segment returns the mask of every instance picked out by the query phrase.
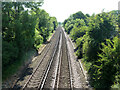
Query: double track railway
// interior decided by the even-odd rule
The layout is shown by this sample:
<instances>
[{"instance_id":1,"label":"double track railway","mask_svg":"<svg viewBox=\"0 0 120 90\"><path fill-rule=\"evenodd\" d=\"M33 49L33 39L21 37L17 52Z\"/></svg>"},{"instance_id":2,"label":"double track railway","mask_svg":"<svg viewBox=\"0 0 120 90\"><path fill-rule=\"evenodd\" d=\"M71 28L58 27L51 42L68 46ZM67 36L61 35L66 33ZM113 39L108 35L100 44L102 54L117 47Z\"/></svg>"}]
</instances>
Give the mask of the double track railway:
<instances>
[{"instance_id":1,"label":"double track railway","mask_svg":"<svg viewBox=\"0 0 120 90\"><path fill-rule=\"evenodd\" d=\"M31 75L30 74L29 78L21 88L22 89L24 90L30 88L43 89L53 89L66 88L73 89L73 80L71 64L70 56L68 51L67 42L66 38L65 33L61 27L58 27L58 28L55 33L51 39L49 44L45 47L43 51L41 52L40 57L40 59L38 55L39 62L36 67L33 71Z\"/></svg>"}]
</instances>

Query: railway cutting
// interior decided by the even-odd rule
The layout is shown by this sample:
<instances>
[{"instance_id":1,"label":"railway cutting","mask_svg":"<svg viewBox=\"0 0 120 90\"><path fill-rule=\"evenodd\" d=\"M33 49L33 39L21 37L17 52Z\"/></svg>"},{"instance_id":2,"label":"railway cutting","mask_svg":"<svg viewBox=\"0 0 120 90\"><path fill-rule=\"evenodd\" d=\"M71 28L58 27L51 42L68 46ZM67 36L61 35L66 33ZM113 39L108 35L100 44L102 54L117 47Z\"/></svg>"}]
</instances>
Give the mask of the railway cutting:
<instances>
[{"instance_id":1,"label":"railway cutting","mask_svg":"<svg viewBox=\"0 0 120 90\"><path fill-rule=\"evenodd\" d=\"M75 88L87 88L88 86L86 82L85 76L83 72L79 63L80 62L75 61L75 56L73 59L74 53L71 54L73 47L69 48L71 45L67 45L72 43L69 43L69 39L66 34L64 30L60 25L56 30L50 41L42 51L40 55L36 58L37 61L36 66L28 77L27 75L24 75L24 79L22 76L22 80L20 79L15 83L14 88L20 88L24 90L30 88L36 88L41 90L44 89L58 89L62 88L67 89L71 89L73 90ZM78 78L77 80L75 79ZM27 76L27 78L25 77ZM74 73L75 72L77 73Z\"/></svg>"}]
</instances>

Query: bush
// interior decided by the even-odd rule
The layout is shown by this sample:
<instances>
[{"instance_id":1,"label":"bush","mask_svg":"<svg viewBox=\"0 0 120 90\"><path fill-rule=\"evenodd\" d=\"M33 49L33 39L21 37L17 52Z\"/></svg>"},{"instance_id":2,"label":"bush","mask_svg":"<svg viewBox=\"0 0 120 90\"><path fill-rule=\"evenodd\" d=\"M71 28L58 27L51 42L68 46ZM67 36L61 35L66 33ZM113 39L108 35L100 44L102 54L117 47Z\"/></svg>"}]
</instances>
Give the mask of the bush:
<instances>
[{"instance_id":1,"label":"bush","mask_svg":"<svg viewBox=\"0 0 120 90\"><path fill-rule=\"evenodd\" d=\"M83 34L84 36L88 28L89 27L85 26L85 24L84 20L80 19L82 20L79 20L79 23L76 23L72 30L71 29L70 35L73 40L76 41L76 39L83 36Z\"/></svg>"},{"instance_id":2,"label":"bush","mask_svg":"<svg viewBox=\"0 0 120 90\"><path fill-rule=\"evenodd\" d=\"M3 41L2 44L2 50L3 48L2 53L2 64L3 68L4 68L11 63L12 63L17 59L19 52L19 50L15 43L16 42L11 42Z\"/></svg>"},{"instance_id":3,"label":"bush","mask_svg":"<svg viewBox=\"0 0 120 90\"><path fill-rule=\"evenodd\" d=\"M112 40L107 39L106 42L107 43L102 43L102 50L101 48L102 53L98 55L100 58L97 62L93 64L93 65L89 71L89 73L91 77L91 82L94 87L99 88L105 88L110 87L113 83L114 85L114 82L118 84L119 82L120 84L120 78L117 82L116 79L117 81L116 77L117 75L117 79L120 75L120 65L119 67L120 61L119 63L120 55L120 42L119 42L117 37L116 37Z\"/></svg>"},{"instance_id":4,"label":"bush","mask_svg":"<svg viewBox=\"0 0 120 90\"><path fill-rule=\"evenodd\" d=\"M78 12L72 15L67 19L63 22L66 31L67 33L70 32L70 35L71 37L75 42L77 46L76 49L76 53L78 57L79 58L83 58L83 60L81 61L85 62L85 66L87 66L87 69L91 78L90 81L91 81L91 85L96 88L110 88L113 83L118 83L115 85L119 85L120 81L120 38L118 42L118 38L116 36L118 32L117 32L119 25L120 24L116 21L119 21L117 15L118 17L118 11L115 11L116 14L109 12L107 13L103 12L99 14L95 15L94 13L92 16L86 15L86 16L80 12ZM70 22L73 21L74 23ZM72 31L71 29L72 26Z\"/></svg>"},{"instance_id":5,"label":"bush","mask_svg":"<svg viewBox=\"0 0 120 90\"><path fill-rule=\"evenodd\" d=\"M35 30L35 44L34 45L38 51L39 47L40 49L40 46L43 42L43 38L39 33L39 31Z\"/></svg>"},{"instance_id":6,"label":"bush","mask_svg":"<svg viewBox=\"0 0 120 90\"><path fill-rule=\"evenodd\" d=\"M78 57L79 58L83 58L83 52L82 54L83 49L83 45L84 41L83 37L79 38L76 40L76 42L77 48L75 49L77 49L76 54Z\"/></svg>"}]
</instances>

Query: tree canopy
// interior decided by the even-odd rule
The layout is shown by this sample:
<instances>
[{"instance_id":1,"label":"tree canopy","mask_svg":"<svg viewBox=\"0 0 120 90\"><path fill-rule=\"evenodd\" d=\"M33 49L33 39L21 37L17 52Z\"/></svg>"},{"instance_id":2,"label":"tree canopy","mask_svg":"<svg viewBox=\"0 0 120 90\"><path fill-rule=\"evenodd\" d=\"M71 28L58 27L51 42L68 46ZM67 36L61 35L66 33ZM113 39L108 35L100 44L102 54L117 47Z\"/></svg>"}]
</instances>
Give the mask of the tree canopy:
<instances>
[{"instance_id":1,"label":"tree canopy","mask_svg":"<svg viewBox=\"0 0 120 90\"><path fill-rule=\"evenodd\" d=\"M15 62L13 61L20 60L20 57L30 50L30 49L34 49L38 50L40 48L41 44L46 42L50 35L56 29L58 24L57 25L57 20L55 17L51 17L45 10L40 9L40 7L42 4L42 2L6 2L2 2L2 43L3 53L2 57L3 57L2 61L3 73L4 75L5 69L8 67L6 66Z\"/></svg>"},{"instance_id":2,"label":"tree canopy","mask_svg":"<svg viewBox=\"0 0 120 90\"><path fill-rule=\"evenodd\" d=\"M103 12L99 14L95 15L94 13L91 17L89 14L84 15L81 11L78 12L73 14L67 19L63 22L63 27L64 25L65 31L69 34L70 34L71 39L76 43L76 55L84 62L89 74L90 78L90 84L95 88L108 88L112 86L114 84L118 84L120 85L120 63L118 59L120 56L119 51L120 53L120 38L117 36L119 35L118 32L119 28L118 27L119 23L117 22L119 21L118 16L118 11L112 11L107 13Z\"/></svg>"}]
</instances>

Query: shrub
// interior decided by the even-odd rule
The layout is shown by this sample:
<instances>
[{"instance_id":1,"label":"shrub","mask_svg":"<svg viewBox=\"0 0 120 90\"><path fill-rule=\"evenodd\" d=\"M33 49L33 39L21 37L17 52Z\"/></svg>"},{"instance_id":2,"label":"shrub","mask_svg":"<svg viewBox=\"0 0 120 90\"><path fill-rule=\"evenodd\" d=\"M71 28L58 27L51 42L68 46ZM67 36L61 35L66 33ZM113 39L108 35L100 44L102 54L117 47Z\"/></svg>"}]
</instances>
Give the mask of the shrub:
<instances>
[{"instance_id":1,"label":"shrub","mask_svg":"<svg viewBox=\"0 0 120 90\"><path fill-rule=\"evenodd\" d=\"M111 86L114 82L116 83L120 83L120 78L117 82L116 79L117 81L116 77L116 75L118 79L120 75L119 71L120 73L120 65L119 67L120 61L119 63L120 55L120 40L119 42L117 37L116 37L112 40L107 39L106 42L107 43L102 43L102 50L101 48L102 53L98 55L100 57L96 63L95 62L89 71L90 76L91 74L91 82L94 87L99 88L107 88Z\"/></svg>"},{"instance_id":2,"label":"shrub","mask_svg":"<svg viewBox=\"0 0 120 90\"><path fill-rule=\"evenodd\" d=\"M2 44L2 50L3 48L2 53L2 64L3 68L10 64L11 63L12 63L17 59L19 52L19 50L15 43L16 42L11 42L3 41Z\"/></svg>"},{"instance_id":3,"label":"shrub","mask_svg":"<svg viewBox=\"0 0 120 90\"><path fill-rule=\"evenodd\" d=\"M40 49L40 46L43 42L43 38L39 33L39 31L35 30L35 44L34 45L38 51L39 47Z\"/></svg>"}]
</instances>

